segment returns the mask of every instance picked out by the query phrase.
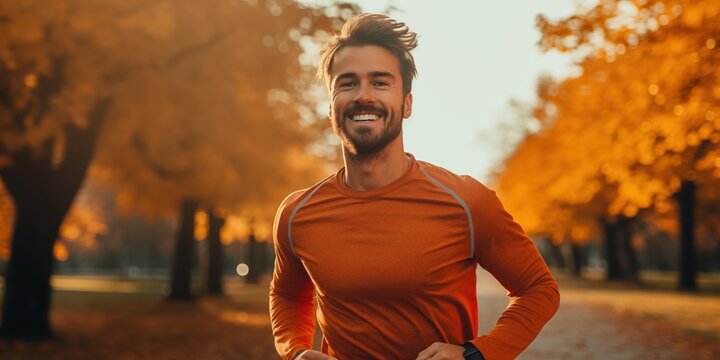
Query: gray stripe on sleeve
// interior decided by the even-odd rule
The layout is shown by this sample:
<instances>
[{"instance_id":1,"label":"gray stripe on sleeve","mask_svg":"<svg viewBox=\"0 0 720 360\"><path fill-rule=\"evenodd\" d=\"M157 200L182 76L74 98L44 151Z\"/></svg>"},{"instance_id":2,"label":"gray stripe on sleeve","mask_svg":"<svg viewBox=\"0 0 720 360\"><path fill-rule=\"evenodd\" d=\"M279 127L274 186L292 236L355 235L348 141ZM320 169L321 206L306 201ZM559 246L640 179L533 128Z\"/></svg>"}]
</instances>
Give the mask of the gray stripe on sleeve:
<instances>
[{"instance_id":1,"label":"gray stripe on sleeve","mask_svg":"<svg viewBox=\"0 0 720 360\"><path fill-rule=\"evenodd\" d=\"M466 204L458 194L442 183L433 177L426 171L421 164L419 167L426 177L427 177L445 191L455 198L465 211L468 220L470 233L471 249L470 257L474 258L475 239L474 232L474 227L470 210Z\"/></svg>"},{"instance_id":2,"label":"gray stripe on sleeve","mask_svg":"<svg viewBox=\"0 0 720 360\"><path fill-rule=\"evenodd\" d=\"M302 200L297 204L291 213L288 222L288 239L290 247L294 256L298 257L295 252L293 243L292 238L292 222L298 211L315 193L325 182L323 182L317 186Z\"/></svg>"}]
</instances>

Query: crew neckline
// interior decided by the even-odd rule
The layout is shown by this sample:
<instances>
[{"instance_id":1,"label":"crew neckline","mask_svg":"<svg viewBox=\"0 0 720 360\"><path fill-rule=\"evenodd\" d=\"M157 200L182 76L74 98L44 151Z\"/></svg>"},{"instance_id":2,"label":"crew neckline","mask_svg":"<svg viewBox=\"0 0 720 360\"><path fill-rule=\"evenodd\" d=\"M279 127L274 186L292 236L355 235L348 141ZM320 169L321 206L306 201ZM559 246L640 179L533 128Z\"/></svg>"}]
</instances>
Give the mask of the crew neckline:
<instances>
[{"instance_id":1,"label":"crew neckline","mask_svg":"<svg viewBox=\"0 0 720 360\"><path fill-rule=\"evenodd\" d=\"M419 165L416 159L411 153L405 152L405 155L410 156L410 165L401 176L386 186L380 188L369 190L353 190L346 185L343 179L344 177L345 167L343 167L336 172L334 182L338 190L342 193L353 197L362 198L367 198L382 195L394 190L406 183L409 179L411 173L417 169Z\"/></svg>"}]
</instances>

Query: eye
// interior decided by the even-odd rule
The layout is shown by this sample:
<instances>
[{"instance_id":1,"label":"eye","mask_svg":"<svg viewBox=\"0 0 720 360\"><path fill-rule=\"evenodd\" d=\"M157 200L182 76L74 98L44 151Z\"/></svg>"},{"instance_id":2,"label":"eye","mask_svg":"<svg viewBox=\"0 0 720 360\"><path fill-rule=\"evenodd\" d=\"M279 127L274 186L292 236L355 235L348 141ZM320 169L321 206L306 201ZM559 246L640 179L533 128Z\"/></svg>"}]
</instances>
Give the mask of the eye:
<instances>
[{"instance_id":1,"label":"eye","mask_svg":"<svg viewBox=\"0 0 720 360\"><path fill-rule=\"evenodd\" d=\"M353 87L356 83L355 81L346 81L338 84L338 88L349 88Z\"/></svg>"},{"instance_id":2,"label":"eye","mask_svg":"<svg viewBox=\"0 0 720 360\"><path fill-rule=\"evenodd\" d=\"M387 81L377 80L373 82L373 85L377 87L384 87L389 86L389 83Z\"/></svg>"}]
</instances>

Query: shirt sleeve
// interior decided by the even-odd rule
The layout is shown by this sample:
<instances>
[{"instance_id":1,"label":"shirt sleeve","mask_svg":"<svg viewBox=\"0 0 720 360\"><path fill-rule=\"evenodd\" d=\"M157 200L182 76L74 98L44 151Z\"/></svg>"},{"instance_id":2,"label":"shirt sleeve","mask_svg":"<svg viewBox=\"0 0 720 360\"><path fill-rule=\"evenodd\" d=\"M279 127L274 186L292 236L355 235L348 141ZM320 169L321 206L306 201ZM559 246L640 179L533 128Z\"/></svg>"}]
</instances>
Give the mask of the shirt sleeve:
<instances>
[{"instance_id":1,"label":"shirt sleeve","mask_svg":"<svg viewBox=\"0 0 720 360\"><path fill-rule=\"evenodd\" d=\"M269 306L272 330L276 349L279 355L285 360L291 360L302 350L311 348L315 325L314 314L314 287L302 263L292 250L288 237L288 222L291 209L287 207L301 194L299 192L290 195L281 205L276 214L273 229L273 238L275 253L276 254L273 275L270 285L269 298Z\"/></svg>"},{"instance_id":2,"label":"shirt sleeve","mask_svg":"<svg viewBox=\"0 0 720 360\"><path fill-rule=\"evenodd\" d=\"M526 349L556 312L559 306L559 291L556 283L545 262L534 244L524 232L521 227L503 207L495 192L481 185L483 188L473 205L478 216L474 219L476 236L475 256L479 264L496 278L507 291L510 299L509 305L491 331L471 341L483 354L485 358L494 360L513 359Z\"/></svg>"}]
</instances>

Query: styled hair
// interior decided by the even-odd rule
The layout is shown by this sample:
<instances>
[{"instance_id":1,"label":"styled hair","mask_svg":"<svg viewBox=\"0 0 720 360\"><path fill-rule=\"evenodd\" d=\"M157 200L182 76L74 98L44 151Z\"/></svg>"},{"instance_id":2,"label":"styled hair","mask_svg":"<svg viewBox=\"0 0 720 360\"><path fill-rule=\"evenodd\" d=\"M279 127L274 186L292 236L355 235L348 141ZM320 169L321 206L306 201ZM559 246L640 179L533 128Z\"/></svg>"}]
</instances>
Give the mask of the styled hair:
<instances>
[{"instance_id":1,"label":"styled hair","mask_svg":"<svg viewBox=\"0 0 720 360\"><path fill-rule=\"evenodd\" d=\"M350 46L377 45L393 53L399 62L404 95L411 91L413 78L417 76L417 71L411 51L417 47L417 34L413 32L403 23L380 14L364 14L353 15L343 26L340 33L335 35L328 41L327 48L322 56L317 76L329 86L331 71L335 54L344 47Z\"/></svg>"}]
</instances>

